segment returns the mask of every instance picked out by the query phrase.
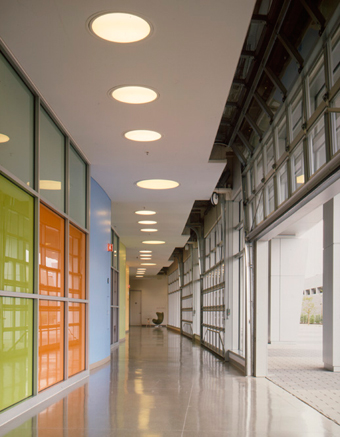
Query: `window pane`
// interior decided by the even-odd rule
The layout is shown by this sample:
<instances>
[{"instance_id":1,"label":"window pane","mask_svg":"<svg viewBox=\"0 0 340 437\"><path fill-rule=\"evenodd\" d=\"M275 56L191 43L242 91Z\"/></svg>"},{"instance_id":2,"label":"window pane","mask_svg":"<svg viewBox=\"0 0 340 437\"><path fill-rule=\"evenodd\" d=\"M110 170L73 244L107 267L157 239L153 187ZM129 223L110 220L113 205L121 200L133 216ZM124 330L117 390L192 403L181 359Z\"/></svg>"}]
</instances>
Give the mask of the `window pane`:
<instances>
[{"instance_id":1,"label":"window pane","mask_svg":"<svg viewBox=\"0 0 340 437\"><path fill-rule=\"evenodd\" d=\"M73 226L71 224L69 227L69 297L79 299L85 299L85 263L86 259L85 250L85 234Z\"/></svg>"},{"instance_id":2,"label":"window pane","mask_svg":"<svg viewBox=\"0 0 340 437\"><path fill-rule=\"evenodd\" d=\"M258 224L262 221L263 221L264 216L263 215L263 191L261 191L256 197L256 224Z\"/></svg>"},{"instance_id":3,"label":"window pane","mask_svg":"<svg viewBox=\"0 0 340 437\"><path fill-rule=\"evenodd\" d=\"M33 95L8 63L1 53L0 56L0 134L5 135L10 138L7 142L1 143L0 154L0 159L1 165L18 177L26 184L33 187L34 149L34 99Z\"/></svg>"},{"instance_id":4,"label":"window pane","mask_svg":"<svg viewBox=\"0 0 340 437\"><path fill-rule=\"evenodd\" d=\"M311 159L311 164L312 174L318 170L326 161L326 147L325 142L324 119L323 115L314 126L311 130L309 134L309 144Z\"/></svg>"},{"instance_id":5,"label":"window pane","mask_svg":"<svg viewBox=\"0 0 340 437\"><path fill-rule=\"evenodd\" d=\"M33 350L33 303L31 299L0 297L0 392L0 411L32 395Z\"/></svg>"},{"instance_id":6,"label":"window pane","mask_svg":"<svg viewBox=\"0 0 340 437\"><path fill-rule=\"evenodd\" d=\"M284 117L280 122L277 132L277 154L278 160L285 152L285 151L287 143L286 122L286 118Z\"/></svg>"},{"instance_id":7,"label":"window pane","mask_svg":"<svg viewBox=\"0 0 340 437\"><path fill-rule=\"evenodd\" d=\"M85 304L77 303L69 303L69 313L68 342L68 375L71 376L85 369Z\"/></svg>"},{"instance_id":8,"label":"window pane","mask_svg":"<svg viewBox=\"0 0 340 437\"><path fill-rule=\"evenodd\" d=\"M274 181L272 177L268 182L266 186L266 200L267 216L273 212L275 208L274 186Z\"/></svg>"},{"instance_id":9,"label":"window pane","mask_svg":"<svg viewBox=\"0 0 340 437\"><path fill-rule=\"evenodd\" d=\"M317 64L309 76L309 106L309 115L310 117L322 101L326 90L325 87L324 59L322 55Z\"/></svg>"},{"instance_id":10,"label":"window pane","mask_svg":"<svg viewBox=\"0 0 340 437\"><path fill-rule=\"evenodd\" d=\"M258 186L263 178L264 177L263 172L263 162L262 155L261 155L257 158L256 163L256 184L254 185Z\"/></svg>"},{"instance_id":11,"label":"window pane","mask_svg":"<svg viewBox=\"0 0 340 437\"><path fill-rule=\"evenodd\" d=\"M333 86L340 76L340 29L339 27L337 31L335 34L332 39L332 49L331 56L332 66Z\"/></svg>"},{"instance_id":12,"label":"window pane","mask_svg":"<svg viewBox=\"0 0 340 437\"><path fill-rule=\"evenodd\" d=\"M40 300L39 305L39 361L38 365L39 371L39 391L40 391L64 379L63 376L64 356L63 352L64 344L64 302L48 301Z\"/></svg>"},{"instance_id":13,"label":"window pane","mask_svg":"<svg viewBox=\"0 0 340 437\"><path fill-rule=\"evenodd\" d=\"M332 120L334 136L333 147L334 148L333 153L335 153L340 150L340 113L336 113L332 114ZM335 98L333 105L333 107L339 108L340 110L340 93L338 93Z\"/></svg>"},{"instance_id":14,"label":"window pane","mask_svg":"<svg viewBox=\"0 0 340 437\"><path fill-rule=\"evenodd\" d=\"M86 164L80 157L75 150L71 146L70 151L70 215L80 226L85 227L86 225Z\"/></svg>"},{"instance_id":15,"label":"window pane","mask_svg":"<svg viewBox=\"0 0 340 437\"><path fill-rule=\"evenodd\" d=\"M31 196L2 176L0 176L0 278L0 290L9 291L15 291L23 293L33 293L33 251L34 229L34 201Z\"/></svg>"},{"instance_id":16,"label":"window pane","mask_svg":"<svg viewBox=\"0 0 340 437\"><path fill-rule=\"evenodd\" d=\"M40 266L39 270L40 288L40 294L52 296L64 296L64 220L59 216L41 204L40 209L40 243L39 262Z\"/></svg>"},{"instance_id":17,"label":"window pane","mask_svg":"<svg viewBox=\"0 0 340 437\"><path fill-rule=\"evenodd\" d=\"M266 174L268 174L272 169L272 167L275 162L274 152L273 141L274 140L270 139L266 146Z\"/></svg>"},{"instance_id":18,"label":"window pane","mask_svg":"<svg viewBox=\"0 0 340 437\"><path fill-rule=\"evenodd\" d=\"M292 103L290 107L291 115L291 129L292 141L296 136L301 130L302 128L303 113L302 104L302 94L300 93Z\"/></svg>"},{"instance_id":19,"label":"window pane","mask_svg":"<svg viewBox=\"0 0 340 437\"><path fill-rule=\"evenodd\" d=\"M281 168L278 173L278 178L279 198L279 202L278 203L280 204L285 201L288 197L288 185L287 168L287 164L285 163Z\"/></svg>"},{"instance_id":20,"label":"window pane","mask_svg":"<svg viewBox=\"0 0 340 437\"><path fill-rule=\"evenodd\" d=\"M64 186L65 148L65 139L63 135L45 111L41 107L40 114L40 191L41 195L61 210L64 211Z\"/></svg>"},{"instance_id":21,"label":"window pane","mask_svg":"<svg viewBox=\"0 0 340 437\"><path fill-rule=\"evenodd\" d=\"M294 193L294 191L305 183L304 159L303 152L303 143L300 143L297 147L292 155L291 161L292 175L292 190Z\"/></svg>"}]
</instances>

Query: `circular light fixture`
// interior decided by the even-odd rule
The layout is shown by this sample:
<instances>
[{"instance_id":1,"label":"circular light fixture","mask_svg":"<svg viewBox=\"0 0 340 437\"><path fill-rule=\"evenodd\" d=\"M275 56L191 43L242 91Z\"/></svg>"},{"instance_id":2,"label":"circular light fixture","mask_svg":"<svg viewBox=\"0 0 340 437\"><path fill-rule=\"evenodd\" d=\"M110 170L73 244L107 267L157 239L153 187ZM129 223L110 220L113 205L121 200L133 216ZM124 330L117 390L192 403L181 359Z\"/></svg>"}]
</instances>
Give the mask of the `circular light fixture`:
<instances>
[{"instance_id":1,"label":"circular light fixture","mask_svg":"<svg viewBox=\"0 0 340 437\"><path fill-rule=\"evenodd\" d=\"M140 215L155 215L156 213L155 211L147 210L138 210L140 211L135 211L135 214Z\"/></svg>"},{"instance_id":2,"label":"circular light fixture","mask_svg":"<svg viewBox=\"0 0 340 437\"><path fill-rule=\"evenodd\" d=\"M148 179L150 180L146 180L138 181L136 184L138 187L148 189L158 190L171 189L175 188L179 186L179 183L175 181L170 180L158 179Z\"/></svg>"},{"instance_id":3,"label":"circular light fixture","mask_svg":"<svg viewBox=\"0 0 340 437\"><path fill-rule=\"evenodd\" d=\"M149 229L145 228L140 230L143 232L157 232L158 230L159 229L155 229L151 228Z\"/></svg>"},{"instance_id":4,"label":"circular light fixture","mask_svg":"<svg viewBox=\"0 0 340 437\"><path fill-rule=\"evenodd\" d=\"M152 251L150 250L141 250L138 252L148 254L152 253Z\"/></svg>"},{"instance_id":5,"label":"circular light fixture","mask_svg":"<svg viewBox=\"0 0 340 437\"><path fill-rule=\"evenodd\" d=\"M9 141L10 139L7 135L3 134L0 133L0 143L4 143Z\"/></svg>"},{"instance_id":6,"label":"circular light fixture","mask_svg":"<svg viewBox=\"0 0 340 437\"><path fill-rule=\"evenodd\" d=\"M141 263L141 265L146 265L153 266L157 264L155 263Z\"/></svg>"},{"instance_id":7,"label":"circular light fixture","mask_svg":"<svg viewBox=\"0 0 340 437\"><path fill-rule=\"evenodd\" d=\"M138 224L149 225L157 224L157 221L147 220L141 220L143 221L138 221Z\"/></svg>"},{"instance_id":8,"label":"circular light fixture","mask_svg":"<svg viewBox=\"0 0 340 437\"><path fill-rule=\"evenodd\" d=\"M143 244L152 244L154 245L165 244L165 241L157 240L150 240L146 241L142 241Z\"/></svg>"},{"instance_id":9,"label":"circular light fixture","mask_svg":"<svg viewBox=\"0 0 340 437\"><path fill-rule=\"evenodd\" d=\"M147 130L132 130L134 131L129 131L124 134L125 138L126 138L133 141L142 142L150 142L159 140L161 138L161 134L155 131Z\"/></svg>"},{"instance_id":10,"label":"circular light fixture","mask_svg":"<svg viewBox=\"0 0 340 437\"><path fill-rule=\"evenodd\" d=\"M151 27L149 23L141 17L127 13L112 12L96 15L89 23L89 27L92 32L99 37L110 42L123 43L130 43L139 41L147 37L151 31Z\"/></svg>"},{"instance_id":11,"label":"circular light fixture","mask_svg":"<svg viewBox=\"0 0 340 437\"><path fill-rule=\"evenodd\" d=\"M150 88L139 86L121 86L110 90L109 94L116 100L120 102L131 104L142 104L149 103L157 99L158 93Z\"/></svg>"}]
</instances>

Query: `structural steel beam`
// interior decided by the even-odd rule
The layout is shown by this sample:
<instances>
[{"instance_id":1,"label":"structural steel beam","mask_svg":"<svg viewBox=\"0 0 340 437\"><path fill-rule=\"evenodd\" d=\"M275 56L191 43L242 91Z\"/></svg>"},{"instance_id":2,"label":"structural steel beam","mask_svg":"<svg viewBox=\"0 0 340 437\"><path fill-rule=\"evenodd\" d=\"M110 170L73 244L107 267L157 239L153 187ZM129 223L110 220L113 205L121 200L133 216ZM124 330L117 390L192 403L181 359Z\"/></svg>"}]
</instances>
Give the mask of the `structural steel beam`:
<instances>
[{"instance_id":1,"label":"structural steel beam","mask_svg":"<svg viewBox=\"0 0 340 437\"><path fill-rule=\"evenodd\" d=\"M267 114L271 121L273 120L274 116L273 112L271 110L264 100L258 93L257 90L254 94L254 97L264 112Z\"/></svg>"},{"instance_id":2,"label":"structural steel beam","mask_svg":"<svg viewBox=\"0 0 340 437\"><path fill-rule=\"evenodd\" d=\"M297 61L299 65L301 70L302 70L304 64L304 60L298 51L291 43L285 35L279 33L277 36L279 40L286 49L291 56L292 57Z\"/></svg>"},{"instance_id":3,"label":"structural steel beam","mask_svg":"<svg viewBox=\"0 0 340 437\"><path fill-rule=\"evenodd\" d=\"M269 67L265 67L264 70L266 74L272 82L281 92L282 93L284 98L285 98L287 94L287 90L281 81Z\"/></svg>"},{"instance_id":4,"label":"structural steel beam","mask_svg":"<svg viewBox=\"0 0 340 437\"><path fill-rule=\"evenodd\" d=\"M308 2L305 0L300 0L301 3L312 19L312 20L318 24L321 32L324 30L325 25L325 21L326 21L323 15L318 8L314 3L310 1Z\"/></svg>"},{"instance_id":5,"label":"structural steel beam","mask_svg":"<svg viewBox=\"0 0 340 437\"><path fill-rule=\"evenodd\" d=\"M243 166L245 166L247 161L242 152L238 147L236 144L234 144L231 146L233 151Z\"/></svg>"},{"instance_id":6,"label":"structural steel beam","mask_svg":"<svg viewBox=\"0 0 340 437\"><path fill-rule=\"evenodd\" d=\"M235 124L235 128L228 142L233 149L233 144L236 138L246 113L250 104L263 72L263 70L268 60L273 48L278 34L280 30L286 15L291 2L291 0L277 0L277 3L282 3L281 9L273 25L268 24L267 29L267 34L266 43L263 54L261 57L261 62L260 66L251 81L247 83L248 87L247 90L247 94L241 111L239 115L237 123ZM238 154L235 152L236 156Z\"/></svg>"},{"instance_id":7,"label":"structural steel beam","mask_svg":"<svg viewBox=\"0 0 340 437\"><path fill-rule=\"evenodd\" d=\"M257 125L255 121L253 119L249 114L245 114L245 118L248 122L255 132L259 137L261 140L263 132L261 130Z\"/></svg>"},{"instance_id":8,"label":"structural steel beam","mask_svg":"<svg viewBox=\"0 0 340 437\"><path fill-rule=\"evenodd\" d=\"M248 150L250 153L251 154L252 154L254 149L248 140L245 136L241 131L240 132L239 130L237 134L240 139L244 145Z\"/></svg>"}]
</instances>

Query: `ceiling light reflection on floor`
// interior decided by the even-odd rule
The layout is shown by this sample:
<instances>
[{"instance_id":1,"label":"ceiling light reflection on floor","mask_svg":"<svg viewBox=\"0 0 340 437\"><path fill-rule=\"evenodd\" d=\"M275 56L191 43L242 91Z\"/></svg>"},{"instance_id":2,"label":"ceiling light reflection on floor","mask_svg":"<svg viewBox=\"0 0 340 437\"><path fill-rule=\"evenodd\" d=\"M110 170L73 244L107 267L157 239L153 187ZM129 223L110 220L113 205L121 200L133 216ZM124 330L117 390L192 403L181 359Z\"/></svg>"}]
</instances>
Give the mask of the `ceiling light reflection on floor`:
<instances>
[{"instance_id":1,"label":"ceiling light reflection on floor","mask_svg":"<svg viewBox=\"0 0 340 437\"><path fill-rule=\"evenodd\" d=\"M113 12L98 15L89 22L89 27L92 32L99 37L107 41L118 43L131 43L139 41L147 37L151 31L151 27L149 23L141 17L127 13Z\"/></svg>"},{"instance_id":2,"label":"ceiling light reflection on floor","mask_svg":"<svg viewBox=\"0 0 340 437\"><path fill-rule=\"evenodd\" d=\"M175 181L170 180L158 179L151 179L147 180L143 180L136 182L136 185L141 188L157 190L173 189L179 186L179 183Z\"/></svg>"},{"instance_id":3,"label":"ceiling light reflection on floor","mask_svg":"<svg viewBox=\"0 0 340 437\"><path fill-rule=\"evenodd\" d=\"M157 99L158 95L155 91L150 88L139 86L121 86L110 90L110 95L116 100L120 102L131 104L144 104L149 103Z\"/></svg>"},{"instance_id":4,"label":"ceiling light reflection on floor","mask_svg":"<svg viewBox=\"0 0 340 437\"><path fill-rule=\"evenodd\" d=\"M138 142L150 142L159 140L161 138L161 134L155 131L147 130L132 130L134 131L129 131L124 134L125 137L130 140Z\"/></svg>"}]
</instances>

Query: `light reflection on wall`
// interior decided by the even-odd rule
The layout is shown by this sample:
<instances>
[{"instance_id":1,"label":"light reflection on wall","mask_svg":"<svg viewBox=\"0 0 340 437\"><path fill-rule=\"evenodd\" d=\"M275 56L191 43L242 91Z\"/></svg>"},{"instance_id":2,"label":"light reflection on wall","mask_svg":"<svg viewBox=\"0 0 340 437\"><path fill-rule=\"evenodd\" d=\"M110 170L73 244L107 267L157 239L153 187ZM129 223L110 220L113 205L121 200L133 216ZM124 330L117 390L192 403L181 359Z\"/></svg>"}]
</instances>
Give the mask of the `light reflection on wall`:
<instances>
[{"instance_id":1,"label":"light reflection on wall","mask_svg":"<svg viewBox=\"0 0 340 437\"><path fill-rule=\"evenodd\" d=\"M32 395L32 376L33 348L32 344L33 334L33 303L31 299L0 297L0 411Z\"/></svg>"},{"instance_id":2,"label":"light reflection on wall","mask_svg":"<svg viewBox=\"0 0 340 437\"><path fill-rule=\"evenodd\" d=\"M40 209L40 255L39 259L40 265L39 273L40 285L40 294L52 296L64 296L64 220L59 216L41 204Z\"/></svg>"},{"instance_id":3,"label":"light reflection on wall","mask_svg":"<svg viewBox=\"0 0 340 437\"><path fill-rule=\"evenodd\" d=\"M48 301L40 300L39 305L39 391L40 391L62 380L63 380L63 366L64 330L64 303L56 301Z\"/></svg>"},{"instance_id":4,"label":"light reflection on wall","mask_svg":"<svg viewBox=\"0 0 340 437\"><path fill-rule=\"evenodd\" d=\"M69 303L69 313L68 342L68 360L69 362L68 371L69 377L85 369L85 304L79 303Z\"/></svg>"}]
</instances>

